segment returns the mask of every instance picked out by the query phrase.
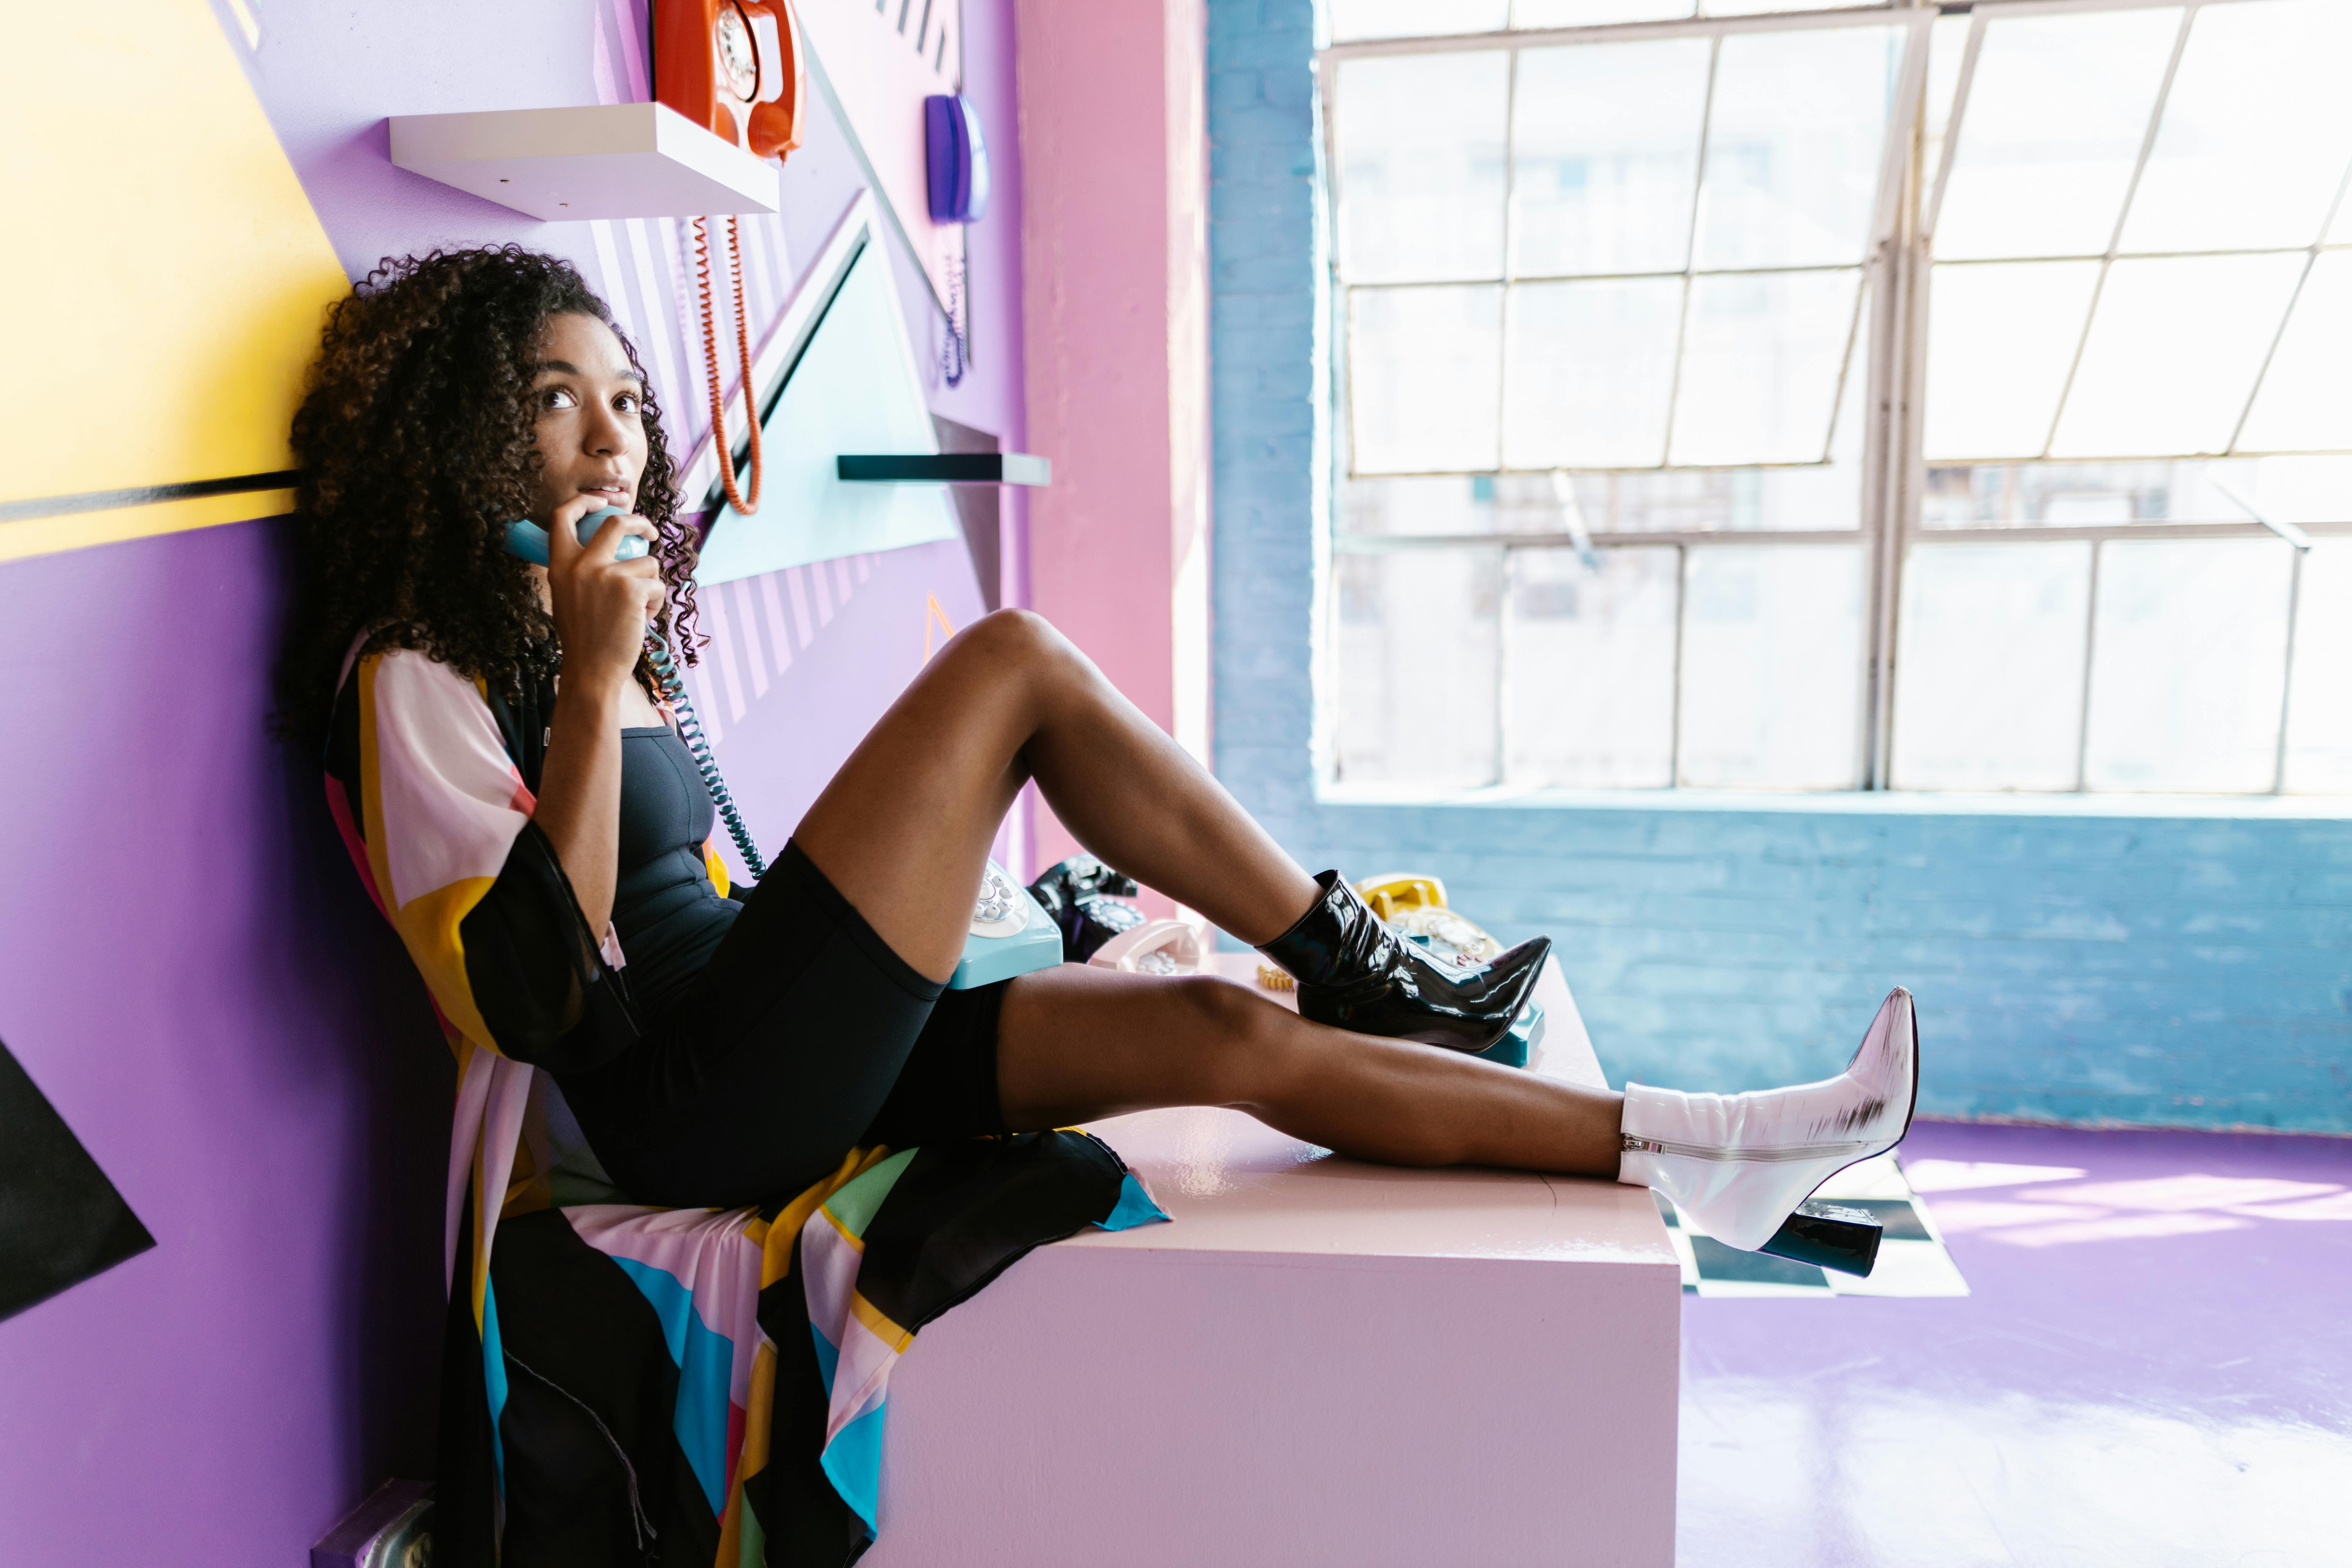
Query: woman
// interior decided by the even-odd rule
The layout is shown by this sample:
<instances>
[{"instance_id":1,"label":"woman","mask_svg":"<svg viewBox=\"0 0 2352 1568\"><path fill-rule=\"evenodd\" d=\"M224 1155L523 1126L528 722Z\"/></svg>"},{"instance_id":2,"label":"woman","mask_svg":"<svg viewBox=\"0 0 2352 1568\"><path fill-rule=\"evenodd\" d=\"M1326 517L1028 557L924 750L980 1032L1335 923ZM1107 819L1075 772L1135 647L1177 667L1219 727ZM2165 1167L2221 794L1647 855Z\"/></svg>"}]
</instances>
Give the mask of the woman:
<instances>
[{"instance_id":1,"label":"woman","mask_svg":"<svg viewBox=\"0 0 2352 1568\"><path fill-rule=\"evenodd\" d=\"M1297 1137L1361 1158L1411 1165L1479 1164L1614 1178L1665 1191L1706 1230L1737 1247L1763 1247L1827 1175L1901 1140L1915 1098L1916 1043L1907 993L1893 993L1844 1075L1796 1089L1730 1096L1585 1089L1476 1059L1522 1006L1549 943L1528 942L1464 979L1389 933L1336 873L1310 876L1042 618L1018 610L990 615L946 644L845 762L756 889L730 890L706 847L714 809L662 707L640 649L647 622L691 650L693 543L676 514L675 471L637 357L567 264L508 247L388 264L336 309L295 434L302 481L302 579L282 692L289 721L327 739L331 771L350 783L369 874L454 1028L552 1071L604 1168L639 1201L677 1205L743 1205L805 1186L856 1143L906 1144L1069 1125L1160 1105L1235 1106ZM948 992L992 834L1028 781L1090 851L1253 944L1298 982L1299 1016L1214 977L1156 978L1067 964L974 990ZM507 521L527 515L551 533L551 564L530 566L500 549ZM396 789L359 764L366 751L410 760ZM607 505L624 511L580 542L576 522ZM624 535L647 541L650 555L616 559ZM1829 1225L1830 1255L1861 1238Z\"/></svg>"}]
</instances>

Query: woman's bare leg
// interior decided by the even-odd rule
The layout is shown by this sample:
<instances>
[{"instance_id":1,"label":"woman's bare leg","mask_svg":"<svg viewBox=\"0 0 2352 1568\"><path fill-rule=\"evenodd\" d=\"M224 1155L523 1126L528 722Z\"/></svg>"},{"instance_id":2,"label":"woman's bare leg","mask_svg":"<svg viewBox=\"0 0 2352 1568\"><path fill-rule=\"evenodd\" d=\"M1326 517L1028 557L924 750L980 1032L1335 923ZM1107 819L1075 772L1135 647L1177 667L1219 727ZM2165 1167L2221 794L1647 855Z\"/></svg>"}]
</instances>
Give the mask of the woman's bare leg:
<instances>
[{"instance_id":1,"label":"woman's bare leg","mask_svg":"<svg viewBox=\"0 0 2352 1568\"><path fill-rule=\"evenodd\" d=\"M1207 773L1042 619L1017 610L989 616L950 641L870 731L796 828L801 847L893 949L921 973L944 979L960 955L988 845L1022 784L1034 777L1063 822L1094 853L1248 942L1266 942L1287 929L1318 896L1318 887ZM1610 1175L1617 1170L1619 1099L1421 1045L1362 1037L1310 1024L1235 985L1210 977L1165 980L1062 965L1013 981L1000 1017L999 1091L1014 1128L1046 1128L1159 1105L1213 1104L1242 1108L1291 1134L1360 1157L1412 1165L1469 1163Z\"/></svg>"},{"instance_id":2,"label":"woman's bare leg","mask_svg":"<svg viewBox=\"0 0 2352 1568\"><path fill-rule=\"evenodd\" d=\"M1310 1023L1239 986L1215 977L1157 978L1066 964L1018 977L1008 987L999 1021L999 1090L1007 1121L1016 1131L1063 1126L1132 1110L1174 1105L1221 1105L1246 1110L1281 1131L1356 1157L1404 1165L1474 1164L1613 1177L1618 1172L1622 1098L1426 1046L1356 1035Z\"/></svg>"},{"instance_id":3,"label":"woman's bare leg","mask_svg":"<svg viewBox=\"0 0 2352 1568\"><path fill-rule=\"evenodd\" d=\"M1039 616L1004 610L985 617L949 641L868 733L795 829L803 850L900 956L921 973L944 980L961 954L989 845L1023 783L1034 777L1058 816L1083 845L1120 870L1191 907L1245 942L1268 942L1292 925L1319 894L1315 883L1193 759L1118 693L1090 662Z\"/></svg>"}]
</instances>

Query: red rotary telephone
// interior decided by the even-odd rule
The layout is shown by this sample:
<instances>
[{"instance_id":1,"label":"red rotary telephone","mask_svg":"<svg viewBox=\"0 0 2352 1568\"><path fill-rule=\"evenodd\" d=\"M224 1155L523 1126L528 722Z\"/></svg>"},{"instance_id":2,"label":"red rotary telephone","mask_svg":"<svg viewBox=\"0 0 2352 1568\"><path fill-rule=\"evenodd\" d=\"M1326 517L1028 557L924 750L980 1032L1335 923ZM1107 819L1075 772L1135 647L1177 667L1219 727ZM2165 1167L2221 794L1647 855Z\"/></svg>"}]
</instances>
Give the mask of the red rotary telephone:
<instances>
[{"instance_id":1,"label":"red rotary telephone","mask_svg":"<svg viewBox=\"0 0 2352 1568\"><path fill-rule=\"evenodd\" d=\"M782 157L800 145L799 123L806 96L804 53L791 0L656 0L653 25L656 99L688 119L759 157Z\"/></svg>"},{"instance_id":2,"label":"red rotary telephone","mask_svg":"<svg viewBox=\"0 0 2352 1568\"><path fill-rule=\"evenodd\" d=\"M758 157L784 157L800 143L799 122L806 89L803 51L791 0L656 0L654 19L656 97L682 115ZM739 515L756 514L763 469L759 416L753 385L738 219L729 216L730 258L740 364L750 427L746 489L739 490L731 445L727 433L712 289L709 219L695 219L695 248L714 442L724 495Z\"/></svg>"}]
</instances>

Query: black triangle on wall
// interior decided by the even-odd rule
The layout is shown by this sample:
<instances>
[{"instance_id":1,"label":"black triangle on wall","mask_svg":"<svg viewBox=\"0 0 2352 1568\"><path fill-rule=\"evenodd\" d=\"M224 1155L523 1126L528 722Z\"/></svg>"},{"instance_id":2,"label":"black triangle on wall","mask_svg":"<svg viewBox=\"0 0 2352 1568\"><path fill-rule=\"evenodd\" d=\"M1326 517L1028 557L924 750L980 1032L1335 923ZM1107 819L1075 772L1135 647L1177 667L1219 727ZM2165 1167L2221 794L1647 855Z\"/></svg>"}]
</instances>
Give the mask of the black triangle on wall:
<instances>
[{"instance_id":1,"label":"black triangle on wall","mask_svg":"<svg viewBox=\"0 0 2352 1568\"><path fill-rule=\"evenodd\" d=\"M0 1044L0 1319L7 1318L95 1276L154 1246L154 1240L84 1147L4 1044Z\"/></svg>"}]
</instances>

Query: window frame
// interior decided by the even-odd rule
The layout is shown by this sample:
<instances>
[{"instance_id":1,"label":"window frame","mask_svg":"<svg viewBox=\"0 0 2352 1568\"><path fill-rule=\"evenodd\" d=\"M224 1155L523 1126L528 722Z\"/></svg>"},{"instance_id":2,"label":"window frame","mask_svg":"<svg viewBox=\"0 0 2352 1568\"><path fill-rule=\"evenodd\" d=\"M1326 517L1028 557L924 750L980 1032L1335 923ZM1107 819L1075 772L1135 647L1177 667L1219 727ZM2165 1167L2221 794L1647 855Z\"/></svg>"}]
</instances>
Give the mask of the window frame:
<instances>
[{"instance_id":1,"label":"window frame","mask_svg":"<svg viewBox=\"0 0 2352 1568\"><path fill-rule=\"evenodd\" d=\"M2238 446L2319 256L2329 249L2328 232L2352 191L2350 166L2311 245L2153 253L2121 249L2121 238L2164 119L2179 64L2200 12L2259 0L1980 0L1949 9L1970 18L1937 163L1928 167L1926 103L1931 38L1947 8L1929 0L1878 2L1811 10L1328 43L1316 53L1327 299L1328 384L1333 436L1324 535L1330 555L1477 547L1499 551L1502 591L1508 595L1516 552L1672 547L1677 552L1670 786L1689 789L1683 777L1684 628L1694 547L1858 546L1865 588L1853 785L1863 791L1891 791L1899 612L1913 546L1987 542L2090 543L2090 573L2073 791L2098 795L2087 787L2101 556L2105 541L2236 539L2281 541L2291 548L2281 706L2270 795L2286 794L2296 635L2305 561L2314 538L2352 536L2352 520L2296 525L2271 521L1922 526L1928 477L1924 421L1933 233L1966 124L1969 98L1989 22L2020 16L2179 8L2182 15L2105 254L1999 258L2000 261L2099 260L2099 289L2118 258L2304 254L2305 261L2223 451L2109 459L2160 463L2244 458ZM1669 443L1657 465L1569 468L1571 473L1664 474L1822 467L1855 387L1855 353L1864 357L1859 516L1855 529L1349 534L1344 494L1349 480L1426 477L1405 472L1353 473L1349 363L1351 292L1432 287L1421 282L1349 283L1342 274L1342 173L1336 107L1339 68L1353 59L1507 49L1509 93L1505 107L1504 233L1499 277L1445 280L1446 286L1498 286L1505 291L1502 375L1507 382L1510 289L1550 276L1517 277L1513 232L1518 55L1526 49L1664 38L1710 38L1709 103L1723 37L1888 25L1909 28L1885 130L1878 188L1859 274L1856 310L1822 458L1804 462L1672 465ZM2095 290L2042 454L2032 458L1937 459L1935 468L2103 461L2050 455L2097 314ZM1493 788L1507 784L1509 616L1498 607ZM1684 326L1677 335L1677 382L1694 279L1844 268L1699 268L1688 246L1680 270L1622 275L1684 279ZM1336 571L1328 566L1318 599L1321 670L1336 668ZM1499 447L1493 476L1545 476L1559 468L1509 468ZM1707 118L1701 118L1699 180L1704 181ZM1333 783L1328 758L1318 773Z\"/></svg>"}]
</instances>

